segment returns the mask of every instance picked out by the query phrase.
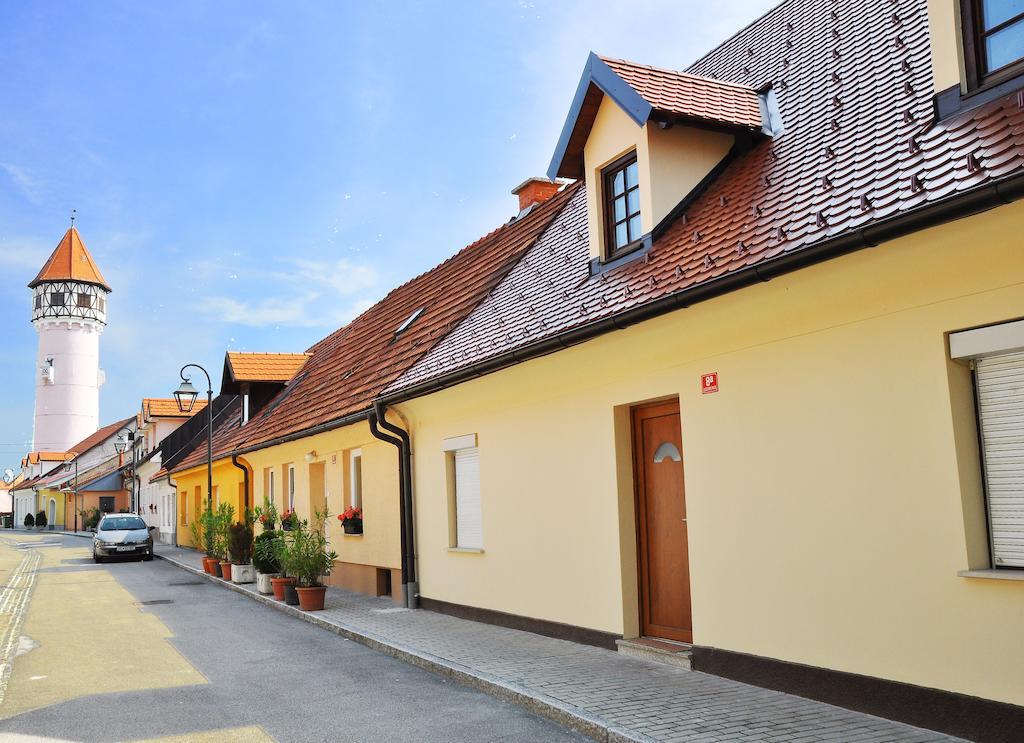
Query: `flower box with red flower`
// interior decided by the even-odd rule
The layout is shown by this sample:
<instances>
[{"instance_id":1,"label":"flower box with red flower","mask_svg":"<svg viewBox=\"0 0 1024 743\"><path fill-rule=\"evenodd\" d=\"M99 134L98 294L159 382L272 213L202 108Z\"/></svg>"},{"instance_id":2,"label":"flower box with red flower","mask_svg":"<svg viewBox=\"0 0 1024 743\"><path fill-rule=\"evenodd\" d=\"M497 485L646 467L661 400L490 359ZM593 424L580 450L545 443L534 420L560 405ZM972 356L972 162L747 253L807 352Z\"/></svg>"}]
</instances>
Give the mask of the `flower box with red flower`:
<instances>
[{"instance_id":1,"label":"flower box with red flower","mask_svg":"<svg viewBox=\"0 0 1024 743\"><path fill-rule=\"evenodd\" d=\"M351 506L337 517L342 523L345 534L358 535L363 533L363 524L361 508L351 507Z\"/></svg>"},{"instance_id":2,"label":"flower box with red flower","mask_svg":"<svg viewBox=\"0 0 1024 743\"><path fill-rule=\"evenodd\" d=\"M294 527L297 516L293 509L286 509L281 516L281 525L283 530L289 531Z\"/></svg>"}]
</instances>

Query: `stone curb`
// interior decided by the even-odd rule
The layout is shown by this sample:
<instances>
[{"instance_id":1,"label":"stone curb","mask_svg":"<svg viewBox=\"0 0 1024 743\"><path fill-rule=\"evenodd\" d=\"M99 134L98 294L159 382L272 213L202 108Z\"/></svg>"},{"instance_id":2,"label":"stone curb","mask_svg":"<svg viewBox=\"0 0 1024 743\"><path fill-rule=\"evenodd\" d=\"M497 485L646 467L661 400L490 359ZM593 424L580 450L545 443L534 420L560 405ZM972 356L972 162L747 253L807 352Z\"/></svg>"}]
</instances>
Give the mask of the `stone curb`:
<instances>
[{"instance_id":1,"label":"stone curb","mask_svg":"<svg viewBox=\"0 0 1024 743\"><path fill-rule=\"evenodd\" d=\"M168 556L154 552L155 557L209 581L340 636L408 663L486 693L503 701L511 703L603 743L651 743L654 739L625 729L608 725L604 720L581 709L517 684L474 670L455 662L410 648L381 637L326 620L235 584L226 582Z\"/></svg>"}]
</instances>

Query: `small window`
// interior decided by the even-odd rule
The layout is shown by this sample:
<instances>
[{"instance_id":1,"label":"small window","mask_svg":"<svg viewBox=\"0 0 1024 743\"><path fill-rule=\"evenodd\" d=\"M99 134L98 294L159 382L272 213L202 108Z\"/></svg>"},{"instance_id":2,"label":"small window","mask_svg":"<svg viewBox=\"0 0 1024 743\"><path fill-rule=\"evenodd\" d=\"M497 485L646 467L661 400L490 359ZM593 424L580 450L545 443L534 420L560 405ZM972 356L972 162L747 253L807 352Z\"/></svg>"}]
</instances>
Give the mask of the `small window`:
<instances>
[{"instance_id":1,"label":"small window","mask_svg":"<svg viewBox=\"0 0 1024 743\"><path fill-rule=\"evenodd\" d=\"M362 508L362 480L361 449L355 449L350 454L350 494L349 505L354 508Z\"/></svg>"},{"instance_id":2,"label":"small window","mask_svg":"<svg viewBox=\"0 0 1024 743\"><path fill-rule=\"evenodd\" d=\"M62 307L66 305L65 298L65 294L62 292L51 292L49 296L49 306L58 306Z\"/></svg>"},{"instance_id":3,"label":"small window","mask_svg":"<svg viewBox=\"0 0 1024 743\"><path fill-rule=\"evenodd\" d=\"M480 486L479 452L477 446L473 446L447 451L449 479L449 504L454 517L449 520L453 531L450 542L452 546L460 549L483 550Z\"/></svg>"},{"instance_id":4,"label":"small window","mask_svg":"<svg viewBox=\"0 0 1024 743\"><path fill-rule=\"evenodd\" d=\"M605 243L608 257L613 257L634 248L642 236L640 209L640 197L637 156L635 151L611 164L602 171L603 195L606 230Z\"/></svg>"},{"instance_id":5,"label":"small window","mask_svg":"<svg viewBox=\"0 0 1024 743\"><path fill-rule=\"evenodd\" d=\"M42 307L42 295L40 294L36 294L35 299L35 309L41 309Z\"/></svg>"},{"instance_id":6,"label":"small window","mask_svg":"<svg viewBox=\"0 0 1024 743\"><path fill-rule=\"evenodd\" d=\"M271 504L275 503L275 472L271 467L267 472L268 477L267 486L267 498Z\"/></svg>"},{"instance_id":7,"label":"small window","mask_svg":"<svg viewBox=\"0 0 1024 743\"><path fill-rule=\"evenodd\" d=\"M102 296L97 296L97 308L101 311L105 311L105 298Z\"/></svg>"},{"instance_id":8,"label":"small window","mask_svg":"<svg viewBox=\"0 0 1024 743\"><path fill-rule=\"evenodd\" d=\"M288 465L288 508L294 511L295 503L295 469L294 465Z\"/></svg>"},{"instance_id":9,"label":"small window","mask_svg":"<svg viewBox=\"0 0 1024 743\"><path fill-rule=\"evenodd\" d=\"M87 293L79 292L77 295L77 308L87 308L91 309L93 305L92 300L92 296Z\"/></svg>"},{"instance_id":10,"label":"small window","mask_svg":"<svg viewBox=\"0 0 1024 743\"><path fill-rule=\"evenodd\" d=\"M395 331L395 337L396 339L402 334L408 330L417 319L421 316L425 309L425 307L420 307L411 313L409 317L407 317Z\"/></svg>"},{"instance_id":11,"label":"small window","mask_svg":"<svg viewBox=\"0 0 1024 743\"><path fill-rule=\"evenodd\" d=\"M969 88L973 89L1000 82L1024 72L1024 4L1018 0L961 0L962 25L964 32L964 48Z\"/></svg>"},{"instance_id":12,"label":"small window","mask_svg":"<svg viewBox=\"0 0 1024 743\"><path fill-rule=\"evenodd\" d=\"M248 422L249 418L249 396L247 392L242 395L242 424Z\"/></svg>"}]
</instances>

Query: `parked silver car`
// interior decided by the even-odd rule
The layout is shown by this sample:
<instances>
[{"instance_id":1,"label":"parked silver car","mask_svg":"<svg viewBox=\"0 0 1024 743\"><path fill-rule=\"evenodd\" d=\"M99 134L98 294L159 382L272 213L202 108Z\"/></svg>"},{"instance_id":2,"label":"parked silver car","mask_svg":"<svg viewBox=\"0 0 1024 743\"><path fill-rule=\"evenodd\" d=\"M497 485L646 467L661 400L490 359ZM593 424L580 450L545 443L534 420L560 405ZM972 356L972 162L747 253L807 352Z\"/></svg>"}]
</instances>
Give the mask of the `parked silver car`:
<instances>
[{"instance_id":1,"label":"parked silver car","mask_svg":"<svg viewBox=\"0 0 1024 743\"><path fill-rule=\"evenodd\" d=\"M151 560L153 556L153 539L145 522L139 515L127 513L105 514L98 524L93 543L93 558L98 564L107 558L120 557L135 557L144 560Z\"/></svg>"}]
</instances>

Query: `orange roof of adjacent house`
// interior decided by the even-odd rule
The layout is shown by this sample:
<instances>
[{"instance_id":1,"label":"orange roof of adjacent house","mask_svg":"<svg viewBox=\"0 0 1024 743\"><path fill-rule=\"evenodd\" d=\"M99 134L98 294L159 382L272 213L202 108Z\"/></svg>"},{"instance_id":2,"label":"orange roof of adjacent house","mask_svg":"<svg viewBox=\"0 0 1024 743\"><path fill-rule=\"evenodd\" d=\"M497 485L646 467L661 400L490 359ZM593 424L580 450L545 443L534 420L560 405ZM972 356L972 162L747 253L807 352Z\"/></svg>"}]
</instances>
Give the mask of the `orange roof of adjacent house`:
<instances>
[{"instance_id":1,"label":"orange roof of adjacent house","mask_svg":"<svg viewBox=\"0 0 1024 743\"><path fill-rule=\"evenodd\" d=\"M228 351L227 362L234 380L238 382L272 382L285 383L291 380L303 366L311 355L306 353L257 353Z\"/></svg>"},{"instance_id":2,"label":"orange roof of adjacent house","mask_svg":"<svg viewBox=\"0 0 1024 743\"><path fill-rule=\"evenodd\" d=\"M35 278L28 285L31 289L44 282L71 280L101 286L107 293L111 291L75 227L70 227Z\"/></svg>"},{"instance_id":3,"label":"orange roof of adjacent house","mask_svg":"<svg viewBox=\"0 0 1024 743\"><path fill-rule=\"evenodd\" d=\"M62 452L42 451L28 453L28 463L32 464L36 464L42 461L64 461L66 455Z\"/></svg>"},{"instance_id":4,"label":"orange roof of adjacent house","mask_svg":"<svg viewBox=\"0 0 1024 743\"><path fill-rule=\"evenodd\" d=\"M158 417L169 418L188 418L204 409L207 403L204 399L197 398L191 411L183 414L179 409L176 400L172 398L145 398L142 402L142 420L147 420Z\"/></svg>"},{"instance_id":5,"label":"orange roof of adjacent house","mask_svg":"<svg viewBox=\"0 0 1024 743\"><path fill-rule=\"evenodd\" d=\"M128 425L136 416L132 416L122 420L108 425L98 430L75 445L70 448L68 453L78 456L85 453L117 433L122 428Z\"/></svg>"}]
</instances>

